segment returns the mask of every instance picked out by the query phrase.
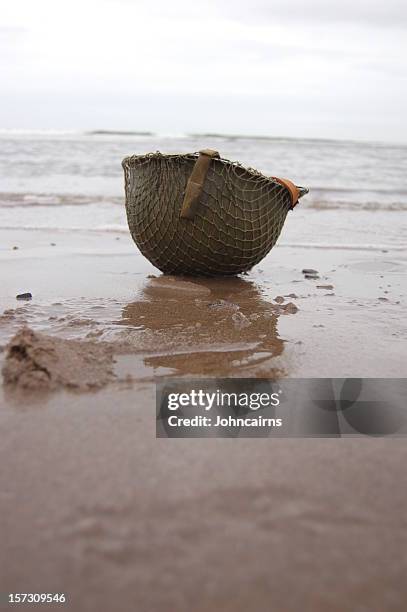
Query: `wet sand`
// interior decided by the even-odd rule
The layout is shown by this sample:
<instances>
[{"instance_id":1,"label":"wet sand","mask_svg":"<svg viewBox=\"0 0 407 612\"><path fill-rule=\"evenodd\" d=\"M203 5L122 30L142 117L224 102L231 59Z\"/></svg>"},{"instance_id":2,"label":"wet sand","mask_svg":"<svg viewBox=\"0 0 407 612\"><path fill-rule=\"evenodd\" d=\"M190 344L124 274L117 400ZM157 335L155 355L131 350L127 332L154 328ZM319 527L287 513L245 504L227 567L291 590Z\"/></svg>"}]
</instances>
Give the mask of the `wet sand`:
<instances>
[{"instance_id":1,"label":"wet sand","mask_svg":"<svg viewBox=\"0 0 407 612\"><path fill-rule=\"evenodd\" d=\"M290 611L405 610L405 521L407 497L403 483L407 451L403 439L259 440L168 440L155 438L154 380L171 376L405 377L405 330L402 307L405 297L406 255L401 251L278 248L249 275L229 280L165 279L138 254L127 236L24 231L1 231L2 290L1 294L0 343L3 347L23 325L54 337L107 344L114 353L113 379L98 392L30 392L3 385L0 397L1 451L1 592L66 592L72 610L202 611L279 610ZM29 291L34 295L31 302L16 302L16 294ZM318 278L305 278L304 268L318 270Z\"/></svg>"},{"instance_id":2,"label":"wet sand","mask_svg":"<svg viewBox=\"0 0 407 612\"><path fill-rule=\"evenodd\" d=\"M277 247L250 274L234 279L187 279L170 283L140 255L127 235L39 231L34 232L14 231L1 232L2 289L0 297L0 341L2 345L25 324L35 330L67 338L103 340L131 345L138 358L131 367L137 379L137 363L152 377L158 367L171 367L175 374L210 373L201 362L205 353L218 374L241 376L248 366L253 375L267 374L268 368L284 369L285 375L293 377L402 377L406 374L405 359L406 331L404 309L407 257L404 251L395 251ZM30 291L34 298L28 302L16 300L15 295ZM302 269L318 270L317 279L307 278Z\"/></svg>"}]
</instances>

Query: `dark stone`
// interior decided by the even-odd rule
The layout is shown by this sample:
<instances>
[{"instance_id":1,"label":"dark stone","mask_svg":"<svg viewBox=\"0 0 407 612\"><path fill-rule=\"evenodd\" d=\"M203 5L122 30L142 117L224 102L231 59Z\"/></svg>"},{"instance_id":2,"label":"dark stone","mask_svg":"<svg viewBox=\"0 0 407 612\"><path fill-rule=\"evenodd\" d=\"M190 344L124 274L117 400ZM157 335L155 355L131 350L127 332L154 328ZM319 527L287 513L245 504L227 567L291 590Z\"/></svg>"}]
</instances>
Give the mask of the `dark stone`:
<instances>
[{"instance_id":1,"label":"dark stone","mask_svg":"<svg viewBox=\"0 0 407 612\"><path fill-rule=\"evenodd\" d=\"M16 297L17 300L31 300L32 298L32 294L28 292L26 293L18 294Z\"/></svg>"},{"instance_id":2,"label":"dark stone","mask_svg":"<svg viewBox=\"0 0 407 612\"><path fill-rule=\"evenodd\" d=\"M318 274L318 271L313 269L303 269L302 272L304 274Z\"/></svg>"}]
</instances>

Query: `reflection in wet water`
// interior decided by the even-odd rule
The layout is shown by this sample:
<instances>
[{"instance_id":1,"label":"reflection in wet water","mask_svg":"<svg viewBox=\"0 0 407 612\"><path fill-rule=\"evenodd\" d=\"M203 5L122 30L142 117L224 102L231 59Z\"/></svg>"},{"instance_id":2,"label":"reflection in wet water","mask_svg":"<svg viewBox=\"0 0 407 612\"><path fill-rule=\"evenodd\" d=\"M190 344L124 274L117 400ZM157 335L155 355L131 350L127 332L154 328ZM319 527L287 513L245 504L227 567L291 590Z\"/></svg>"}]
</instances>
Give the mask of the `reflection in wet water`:
<instances>
[{"instance_id":1,"label":"reflection in wet water","mask_svg":"<svg viewBox=\"0 0 407 612\"><path fill-rule=\"evenodd\" d=\"M131 334L131 327L143 330L138 337L139 349L150 352L144 358L145 366L152 368L170 368L173 373L179 375L253 376L268 377L281 375L282 371L273 364L273 359L282 353L284 344L278 334L277 325L278 315L296 312L294 304L278 304L265 300L256 284L241 278L180 280L173 277L163 276L149 280L139 301L128 304L123 310L121 324L126 326Z\"/></svg>"},{"instance_id":2,"label":"reflection in wet water","mask_svg":"<svg viewBox=\"0 0 407 612\"><path fill-rule=\"evenodd\" d=\"M261 377L273 377L283 374L275 358L283 353L284 341L279 337L277 325L279 315L296 313L296 306L279 295L274 301L255 282L239 278L205 279L182 279L169 276L148 279L137 300L124 306L119 299L83 298L49 304L39 303L7 310L0 317L0 341L4 344L25 324L35 331L70 339L76 339L110 343L116 356L115 372L119 379L144 380L161 377L190 375L226 377L230 376Z\"/></svg>"}]
</instances>

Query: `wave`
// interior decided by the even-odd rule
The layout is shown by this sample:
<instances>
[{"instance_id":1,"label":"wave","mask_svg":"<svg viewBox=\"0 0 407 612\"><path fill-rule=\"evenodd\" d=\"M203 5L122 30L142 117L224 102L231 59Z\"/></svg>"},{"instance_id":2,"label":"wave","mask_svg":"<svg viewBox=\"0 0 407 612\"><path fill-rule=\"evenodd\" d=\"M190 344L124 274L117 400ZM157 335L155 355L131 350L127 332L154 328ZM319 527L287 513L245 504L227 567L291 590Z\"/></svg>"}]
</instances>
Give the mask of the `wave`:
<instances>
[{"instance_id":1,"label":"wave","mask_svg":"<svg viewBox=\"0 0 407 612\"><path fill-rule=\"evenodd\" d=\"M367 251L407 251L407 245L381 244L362 244L354 243L356 244L326 243L287 243L281 242L276 246L286 248L314 249L331 250L344 250Z\"/></svg>"},{"instance_id":2,"label":"wave","mask_svg":"<svg viewBox=\"0 0 407 612\"><path fill-rule=\"evenodd\" d=\"M151 130L103 129L84 130L82 129L48 129L26 128L0 128L0 136L89 136L128 136L181 139L211 138L212 139L230 141L241 140L308 143L345 146L347 145L356 146L361 146L386 147L394 149L407 149L407 144L404 142L400 142L361 140L334 138L306 137L299 136L297 137L278 135L248 134L215 132L172 133L149 131Z\"/></svg>"},{"instance_id":3,"label":"wave","mask_svg":"<svg viewBox=\"0 0 407 612\"><path fill-rule=\"evenodd\" d=\"M209 138L218 140L231 141L243 140L258 141L289 143L310 143L330 145L330 144L349 145L371 145L378 146L382 145L391 146L395 143L390 143L370 141L357 141L345 139L341 139L293 136L254 134L236 134L212 132L204 132L202 133L196 132L186 134L186 137L193 138ZM402 147L407 145L400 144Z\"/></svg>"},{"instance_id":4,"label":"wave","mask_svg":"<svg viewBox=\"0 0 407 612\"><path fill-rule=\"evenodd\" d=\"M26 209L39 207L43 208L62 207L66 206L85 207L95 205L117 206L124 207L124 196L85 196L65 194L0 194L0 209L16 209L21 208ZM301 202L301 208L324 211L339 210L362 211L379 211L394 212L407 210L407 202L384 202L373 201L363 202L343 200L305 200Z\"/></svg>"},{"instance_id":5,"label":"wave","mask_svg":"<svg viewBox=\"0 0 407 612\"><path fill-rule=\"evenodd\" d=\"M364 190L342 187L322 187L311 187L309 196L301 201L301 208L306 208L322 210L333 210L337 209L352 210L372 210L403 211L407 209L407 189L386 189ZM119 194L113 195L96 194L42 193L24 192L20 193L12 192L0 192L0 208L73 206L88 206L93 204L124 205L124 195Z\"/></svg>"},{"instance_id":6,"label":"wave","mask_svg":"<svg viewBox=\"0 0 407 612\"><path fill-rule=\"evenodd\" d=\"M18 225L14 226L10 225L2 225L1 229L8 230L38 231L49 231L61 233L70 232L97 233L129 233L128 227L120 224L108 224L97 226L91 228L78 225L66 226L63 227L59 226L43 225L45 226L27 225Z\"/></svg>"},{"instance_id":7,"label":"wave","mask_svg":"<svg viewBox=\"0 0 407 612\"><path fill-rule=\"evenodd\" d=\"M105 196L101 195L95 196L90 195L64 194L47 194L41 193L37 194L29 193L0 193L0 208L20 208L67 206L87 206L95 204L110 204L124 206L124 196Z\"/></svg>"},{"instance_id":8,"label":"wave","mask_svg":"<svg viewBox=\"0 0 407 612\"><path fill-rule=\"evenodd\" d=\"M403 202L387 202L369 201L365 202L355 201L346 201L313 200L301 202L301 207L303 208L319 210L340 210L363 211L383 211L388 212L407 211L407 201Z\"/></svg>"},{"instance_id":9,"label":"wave","mask_svg":"<svg viewBox=\"0 0 407 612\"><path fill-rule=\"evenodd\" d=\"M384 244L364 243L344 243L318 242L286 242L282 241L277 244L276 248L316 249L325 250L339 250L389 252L395 251L402 252L407 250L407 244L398 245L383 243ZM129 230L127 225L117 224L104 224L89 228L74 225L62 227L56 226L41 226L29 225L1 226L5 230L42 231L61 233L69 233L74 232L97 234L111 233L124 234L129 235Z\"/></svg>"},{"instance_id":10,"label":"wave","mask_svg":"<svg viewBox=\"0 0 407 612\"><path fill-rule=\"evenodd\" d=\"M55 136L66 135L77 136L85 133L81 130L67 129L37 129L33 128L29 129L21 128L0 128L0 135L11 136L27 135L28 136L32 135L35 136Z\"/></svg>"},{"instance_id":11,"label":"wave","mask_svg":"<svg viewBox=\"0 0 407 612\"><path fill-rule=\"evenodd\" d=\"M360 186L356 187L325 186L311 186L310 189L311 193L355 193L390 194L407 195L407 188L364 188Z\"/></svg>"},{"instance_id":12,"label":"wave","mask_svg":"<svg viewBox=\"0 0 407 612\"><path fill-rule=\"evenodd\" d=\"M145 131L140 131L118 130L92 130L83 133L85 134L92 135L108 135L129 136L156 136L155 132Z\"/></svg>"}]
</instances>

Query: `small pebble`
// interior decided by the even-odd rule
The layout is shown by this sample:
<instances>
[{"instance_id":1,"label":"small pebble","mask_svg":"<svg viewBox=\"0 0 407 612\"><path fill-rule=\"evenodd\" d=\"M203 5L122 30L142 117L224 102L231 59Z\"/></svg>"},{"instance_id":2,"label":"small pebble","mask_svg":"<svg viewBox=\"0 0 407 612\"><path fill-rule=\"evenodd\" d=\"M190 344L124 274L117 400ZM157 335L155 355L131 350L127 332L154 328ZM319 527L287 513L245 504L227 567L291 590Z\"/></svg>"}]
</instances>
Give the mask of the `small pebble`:
<instances>
[{"instance_id":1,"label":"small pebble","mask_svg":"<svg viewBox=\"0 0 407 612\"><path fill-rule=\"evenodd\" d=\"M290 302L285 305L280 307L281 309L281 314L295 314L298 310L298 308L294 303Z\"/></svg>"},{"instance_id":2,"label":"small pebble","mask_svg":"<svg viewBox=\"0 0 407 612\"><path fill-rule=\"evenodd\" d=\"M313 269L303 269L302 272L304 274L318 274L318 271Z\"/></svg>"},{"instance_id":3,"label":"small pebble","mask_svg":"<svg viewBox=\"0 0 407 612\"><path fill-rule=\"evenodd\" d=\"M305 279L311 279L316 280L320 278L317 274L304 274Z\"/></svg>"},{"instance_id":4,"label":"small pebble","mask_svg":"<svg viewBox=\"0 0 407 612\"><path fill-rule=\"evenodd\" d=\"M20 248L17 246L13 246L12 250L13 248L13 250L17 250Z\"/></svg>"},{"instance_id":5,"label":"small pebble","mask_svg":"<svg viewBox=\"0 0 407 612\"><path fill-rule=\"evenodd\" d=\"M330 290L334 289L334 286L332 285L319 285L318 284L317 289L321 289Z\"/></svg>"},{"instance_id":6,"label":"small pebble","mask_svg":"<svg viewBox=\"0 0 407 612\"><path fill-rule=\"evenodd\" d=\"M28 292L26 293L18 294L16 297L17 300L31 300L32 298L32 294Z\"/></svg>"},{"instance_id":7,"label":"small pebble","mask_svg":"<svg viewBox=\"0 0 407 612\"><path fill-rule=\"evenodd\" d=\"M275 302L279 304L285 303L283 302L285 301L283 296L276 296L275 298Z\"/></svg>"},{"instance_id":8,"label":"small pebble","mask_svg":"<svg viewBox=\"0 0 407 612\"><path fill-rule=\"evenodd\" d=\"M49 244L52 246L56 246L56 243L52 242Z\"/></svg>"}]
</instances>

